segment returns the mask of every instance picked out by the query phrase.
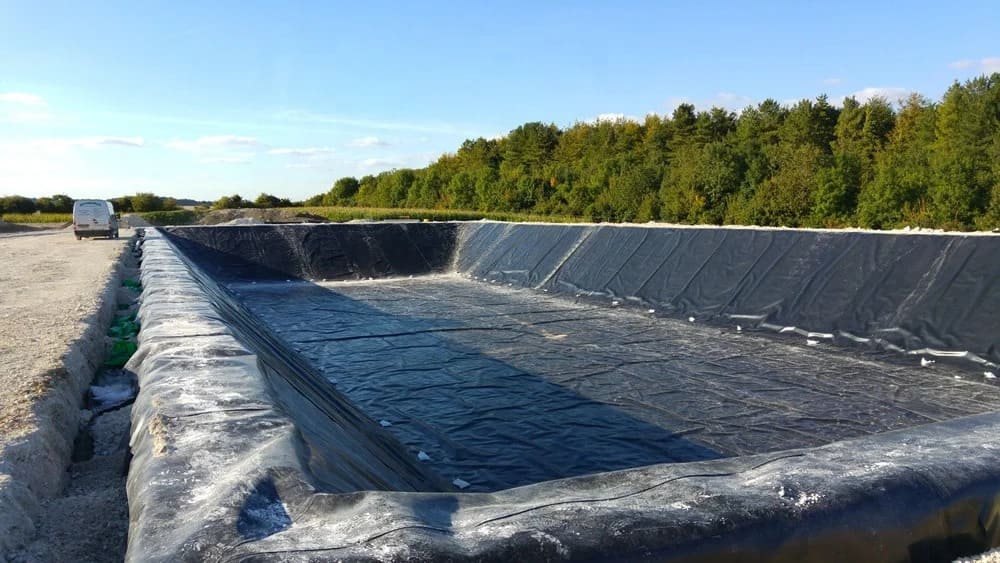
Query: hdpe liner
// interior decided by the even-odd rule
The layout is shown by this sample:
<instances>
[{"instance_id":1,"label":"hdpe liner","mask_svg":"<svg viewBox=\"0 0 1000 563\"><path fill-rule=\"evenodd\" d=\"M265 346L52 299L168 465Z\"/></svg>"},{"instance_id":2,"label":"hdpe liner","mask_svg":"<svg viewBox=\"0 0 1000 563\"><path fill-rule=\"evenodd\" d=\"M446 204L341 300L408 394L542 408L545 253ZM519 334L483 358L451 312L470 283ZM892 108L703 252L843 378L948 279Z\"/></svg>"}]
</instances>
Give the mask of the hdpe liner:
<instances>
[{"instance_id":1,"label":"hdpe liner","mask_svg":"<svg viewBox=\"0 0 1000 563\"><path fill-rule=\"evenodd\" d=\"M133 361L143 386L134 413L129 560L309 560L324 559L523 560L569 559L734 560L941 560L997 545L996 390L976 371L921 370L855 349L824 349L733 332L731 314L746 326L796 327L805 332L840 334L909 350L934 347L985 363L996 359L987 337L964 341L955 322L985 317L974 306L943 308L954 324L939 326L915 310L951 295L948 285L982 275L981 285L995 283L995 272L967 272L973 255L998 241L991 237L917 237L904 241L865 240L893 235L836 235L815 232L481 224L303 226L172 229L168 240L149 233L144 256L141 347ZM890 249L905 249L941 267L919 273L910 290L880 289L872 279L893 279ZM875 324L848 325L865 316L893 320L902 340L886 338ZM643 362L582 373L580 365L641 355ZM484 374L482 392L447 380L448 372ZM740 387L763 378L768 386L695 400L716 393L719 380ZM312 248L337 249L324 260L342 260L334 270L312 262ZM394 278L350 283L285 281L294 278ZM878 303L878 314L843 310L845 303ZM767 301L766 281L787 283L778 300ZM285 240L282 252L271 257L263 240ZM480 429L462 435L458 404L465 402L467 427ZM533 401L516 401L518 377ZM987 291L965 292L992 309ZM692 326L659 316L697 316ZM463 478L474 492L459 492L452 477ZM611 301L646 312L619 313ZM838 264L868 251L853 267ZM490 404L503 406L502 418L487 411ZM430 397L423 411L412 395ZM512 463L548 454L540 463ZM822 314L821 293L833 295ZM643 328L634 339L623 326ZM456 270L466 277L432 275ZM490 440L480 430L497 428Z\"/></svg>"}]
</instances>

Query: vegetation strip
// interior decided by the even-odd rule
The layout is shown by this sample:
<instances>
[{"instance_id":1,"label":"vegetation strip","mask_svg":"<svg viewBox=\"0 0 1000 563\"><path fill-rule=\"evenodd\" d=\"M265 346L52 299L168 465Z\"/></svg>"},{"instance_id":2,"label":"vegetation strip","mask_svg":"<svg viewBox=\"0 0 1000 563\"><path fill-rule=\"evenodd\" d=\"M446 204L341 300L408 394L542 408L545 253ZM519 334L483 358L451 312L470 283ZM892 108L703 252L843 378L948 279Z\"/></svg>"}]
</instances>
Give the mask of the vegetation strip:
<instances>
[{"instance_id":1,"label":"vegetation strip","mask_svg":"<svg viewBox=\"0 0 1000 563\"><path fill-rule=\"evenodd\" d=\"M338 178L330 190L298 203L263 192L253 201L234 194L211 203L215 209L300 207L330 220L415 218L439 220L484 218L522 221L541 216L549 220L580 216L587 221L728 224L800 227L860 227L884 229L908 226L967 230L1000 228L1000 72L953 84L937 103L915 93L898 105L879 97L861 101L848 97L837 107L824 95L787 105L770 99L737 113L718 107L698 112L692 104L680 104L670 116L649 114L642 121L623 118L578 122L566 128L540 122L525 123L499 139L472 138L424 169L396 169L373 175ZM178 208L188 203L208 209L208 202L193 202L141 193L112 200L120 212L153 213L145 218L153 224L190 224L198 220L198 212ZM66 211L67 195L33 200L18 196L0 198L0 214Z\"/></svg>"}]
</instances>

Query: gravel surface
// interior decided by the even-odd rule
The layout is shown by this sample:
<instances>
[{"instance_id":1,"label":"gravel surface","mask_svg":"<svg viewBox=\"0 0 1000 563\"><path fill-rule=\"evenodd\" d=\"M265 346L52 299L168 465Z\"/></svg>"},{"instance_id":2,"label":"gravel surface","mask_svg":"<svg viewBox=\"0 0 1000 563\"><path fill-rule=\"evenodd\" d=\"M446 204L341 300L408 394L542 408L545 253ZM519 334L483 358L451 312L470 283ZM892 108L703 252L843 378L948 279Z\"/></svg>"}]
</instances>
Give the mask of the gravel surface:
<instances>
[{"instance_id":1,"label":"gravel surface","mask_svg":"<svg viewBox=\"0 0 1000 563\"><path fill-rule=\"evenodd\" d=\"M0 236L0 387L4 392L0 394L0 555L32 536L34 523L18 513L34 514L40 503L61 493L69 478L66 468L80 421L80 403L85 389L103 355L104 328L115 308L118 260L126 245L126 239L76 241L71 231L42 231L38 233Z\"/></svg>"},{"instance_id":2,"label":"gravel surface","mask_svg":"<svg viewBox=\"0 0 1000 563\"><path fill-rule=\"evenodd\" d=\"M1000 563L1000 549L995 549L980 555L956 560L956 563Z\"/></svg>"},{"instance_id":3,"label":"gravel surface","mask_svg":"<svg viewBox=\"0 0 1000 563\"><path fill-rule=\"evenodd\" d=\"M38 422L31 414L32 407L46 390L59 383L58 372L64 367L65 356L72 342L78 339L98 308L98 298L125 244L125 240L75 240L70 232L49 232L35 236L7 237L0 239L0 333L0 387L5 391L0 396L0 449L12 440L23 436L35 428Z\"/></svg>"},{"instance_id":4,"label":"gravel surface","mask_svg":"<svg viewBox=\"0 0 1000 563\"><path fill-rule=\"evenodd\" d=\"M51 230L56 230L62 227L54 227L48 224L35 225L31 225L12 223L5 223L0 220L0 235L6 235L12 233L36 233L40 231Z\"/></svg>"}]
</instances>

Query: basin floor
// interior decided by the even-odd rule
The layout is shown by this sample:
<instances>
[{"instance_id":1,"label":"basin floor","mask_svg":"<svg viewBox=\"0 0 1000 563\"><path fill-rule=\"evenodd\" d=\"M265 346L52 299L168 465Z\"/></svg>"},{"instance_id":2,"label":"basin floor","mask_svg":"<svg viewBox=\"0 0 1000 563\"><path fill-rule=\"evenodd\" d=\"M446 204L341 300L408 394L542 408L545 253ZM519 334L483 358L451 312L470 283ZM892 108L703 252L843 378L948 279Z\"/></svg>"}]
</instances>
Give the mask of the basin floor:
<instances>
[{"instance_id":1,"label":"basin floor","mask_svg":"<svg viewBox=\"0 0 1000 563\"><path fill-rule=\"evenodd\" d=\"M447 480L462 479L471 490L491 491L554 479L665 462L682 462L817 446L843 439L909 427L1000 409L1000 388L947 365L920 366L919 357L906 360L801 340L659 317L643 309L587 302L447 275L359 282L261 282L230 285L243 304L336 388Z\"/></svg>"}]
</instances>

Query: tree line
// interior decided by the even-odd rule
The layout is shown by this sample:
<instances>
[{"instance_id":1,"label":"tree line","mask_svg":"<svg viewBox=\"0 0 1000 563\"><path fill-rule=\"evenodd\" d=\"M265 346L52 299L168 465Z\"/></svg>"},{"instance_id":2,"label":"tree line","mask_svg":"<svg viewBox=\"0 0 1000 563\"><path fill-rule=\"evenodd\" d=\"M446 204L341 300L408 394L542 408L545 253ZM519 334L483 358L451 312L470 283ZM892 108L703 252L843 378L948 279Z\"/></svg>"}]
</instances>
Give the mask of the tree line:
<instances>
[{"instance_id":1,"label":"tree line","mask_svg":"<svg viewBox=\"0 0 1000 563\"><path fill-rule=\"evenodd\" d=\"M0 214L29 214L37 212L46 213L71 213L75 199L63 194L58 194L49 197L29 198L17 195L0 197Z\"/></svg>"},{"instance_id":2,"label":"tree line","mask_svg":"<svg viewBox=\"0 0 1000 563\"><path fill-rule=\"evenodd\" d=\"M328 191L298 203L263 192L253 201L234 193L210 204L215 209L307 206L350 206L471 210L579 217L594 221L747 224L781 226L894 228L906 225L955 229L989 229L1000 226L1000 72L951 85L937 103L915 93L896 106L882 97L863 101L847 97L839 108L823 96L786 106L770 99L736 113L717 107L701 112L688 103L679 106L668 116L650 114L641 122L626 119L579 122L564 129L541 122L525 123L499 139L472 138L425 168L397 169L370 176L339 178ZM74 200L65 195L33 199L17 196L0 197L0 213L70 212ZM123 212L171 211L179 208L177 200L147 192L110 200Z\"/></svg>"},{"instance_id":3,"label":"tree line","mask_svg":"<svg viewBox=\"0 0 1000 563\"><path fill-rule=\"evenodd\" d=\"M424 169L396 169L372 176L339 178L329 191L306 200L306 205L443 208L581 216L593 221L640 222L655 220L684 223L890 228L907 225L956 229L993 228L1000 225L1000 73L952 84L938 103L914 93L896 106L881 97L862 102L848 97L839 108L824 96L787 106L770 99L737 113L716 107L704 112L687 103L677 107L670 116L648 115L642 123L629 120L579 122L566 129L539 122L523 124L500 139L467 139L454 154L446 154Z\"/></svg>"},{"instance_id":4,"label":"tree line","mask_svg":"<svg viewBox=\"0 0 1000 563\"><path fill-rule=\"evenodd\" d=\"M16 195L0 197L0 214L65 213L71 213L76 200L64 194L58 194L48 197L30 198ZM150 193L138 193L131 196L125 196L110 199L117 211L126 212L172 211L180 208L176 200L168 197L163 197Z\"/></svg>"},{"instance_id":5,"label":"tree line","mask_svg":"<svg viewBox=\"0 0 1000 563\"><path fill-rule=\"evenodd\" d=\"M75 199L63 194L48 197L30 198L16 195L0 197L0 214L13 213L21 214L42 213L72 213ZM192 200L179 200L146 192L142 192L134 195L110 198L117 212L144 212L175 211L181 209L181 204L195 204L194 207L207 207L208 202L199 202ZM254 208L273 208L301 206L304 202L293 202L286 198L281 198L262 192L255 200L244 199L238 194L222 197L209 205L215 209Z\"/></svg>"}]
</instances>

